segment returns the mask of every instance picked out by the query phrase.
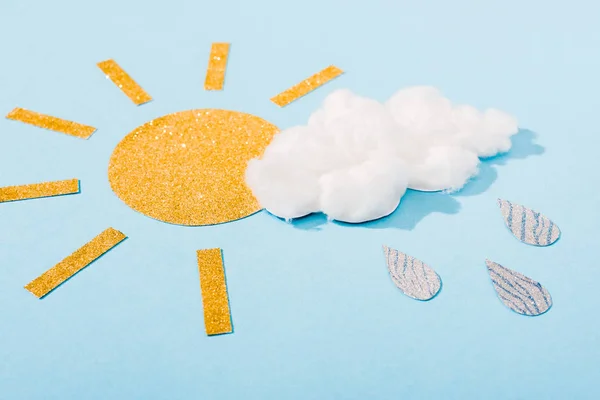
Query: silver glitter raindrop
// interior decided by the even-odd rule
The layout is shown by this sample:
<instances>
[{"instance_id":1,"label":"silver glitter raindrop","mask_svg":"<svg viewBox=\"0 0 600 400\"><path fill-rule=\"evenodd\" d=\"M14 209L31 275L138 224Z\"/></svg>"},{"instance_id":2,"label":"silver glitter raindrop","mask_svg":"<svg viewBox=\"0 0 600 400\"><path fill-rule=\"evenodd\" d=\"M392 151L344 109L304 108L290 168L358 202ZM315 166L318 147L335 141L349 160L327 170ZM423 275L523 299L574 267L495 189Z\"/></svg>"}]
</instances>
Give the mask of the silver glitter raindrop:
<instances>
[{"instance_id":1,"label":"silver glitter raindrop","mask_svg":"<svg viewBox=\"0 0 600 400\"><path fill-rule=\"evenodd\" d=\"M403 293L412 298L418 300L429 300L436 296L441 287L441 280L435 271L421 261L389 247L383 245L383 248L391 278L395 284Z\"/></svg>"},{"instance_id":2,"label":"silver glitter raindrop","mask_svg":"<svg viewBox=\"0 0 600 400\"><path fill-rule=\"evenodd\" d=\"M552 305L552 300L549 291L539 283L515 271L504 267L499 264L489 260L486 260L488 271L493 284L499 298L505 306L520 314L530 316L538 316L548 311Z\"/></svg>"},{"instance_id":3,"label":"silver glitter raindrop","mask_svg":"<svg viewBox=\"0 0 600 400\"><path fill-rule=\"evenodd\" d=\"M498 204L507 227L516 238L525 243L537 246L549 246L558 240L560 236L560 229L552 221L542 214L530 209L503 199L498 199Z\"/></svg>"}]
</instances>

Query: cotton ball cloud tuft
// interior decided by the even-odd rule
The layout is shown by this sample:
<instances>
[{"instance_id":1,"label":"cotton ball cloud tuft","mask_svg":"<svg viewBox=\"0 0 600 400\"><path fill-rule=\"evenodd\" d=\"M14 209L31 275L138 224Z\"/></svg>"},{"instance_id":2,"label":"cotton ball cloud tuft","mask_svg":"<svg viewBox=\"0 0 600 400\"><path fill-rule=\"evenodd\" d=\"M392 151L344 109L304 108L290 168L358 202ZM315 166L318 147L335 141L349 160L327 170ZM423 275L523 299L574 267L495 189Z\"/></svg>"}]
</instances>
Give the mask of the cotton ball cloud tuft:
<instances>
[{"instance_id":1,"label":"cotton ball cloud tuft","mask_svg":"<svg viewBox=\"0 0 600 400\"><path fill-rule=\"evenodd\" d=\"M288 128L276 135L261 157L250 161L246 173L246 181L261 205L274 215L287 219L297 218L316 212L323 212L331 219L345 222L358 223L383 217L393 212L398 206L407 188L429 191L460 189L470 178L477 174L480 157L488 157L510 150L511 136L519 131L516 119L500 110L490 109L482 112L468 105L454 105L434 87L413 87L398 91L385 103L359 96L348 90L339 90L329 95L324 101L322 107L311 115L307 125Z\"/></svg>"}]
</instances>

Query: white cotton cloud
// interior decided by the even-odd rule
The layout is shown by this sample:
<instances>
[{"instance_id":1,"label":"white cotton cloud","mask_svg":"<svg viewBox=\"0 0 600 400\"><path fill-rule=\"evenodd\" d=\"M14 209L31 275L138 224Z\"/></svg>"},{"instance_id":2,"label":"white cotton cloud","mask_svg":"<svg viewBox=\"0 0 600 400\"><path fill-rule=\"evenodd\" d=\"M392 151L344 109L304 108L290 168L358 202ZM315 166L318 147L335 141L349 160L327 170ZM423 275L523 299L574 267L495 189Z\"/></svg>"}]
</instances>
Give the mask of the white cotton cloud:
<instances>
[{"instance_id":1,"label":"white cotton cloud","mask_svg":"<svg viewBox=\"0 0 600 400\"><path fill-rule=\"evenodd\" d=\"M311 115L307 125L289 128L276 135L261 157L250 161L246 173L246 181L261 205L274 215L288 219L300 217L315 212L322 212L332 219L345 222L358 223L383 217L394 212L407 188L430 191L459 189L472 177L477 174L480 157L489 157L511 149L511 136L518 132L517 120L500 110L488 109L484 113L468 105L454 105L433 87L413 87L398 91L385 103L355 95L350 90L339 90L329 95L324 101L322 107Z\"/></svg>"}]
</instances>

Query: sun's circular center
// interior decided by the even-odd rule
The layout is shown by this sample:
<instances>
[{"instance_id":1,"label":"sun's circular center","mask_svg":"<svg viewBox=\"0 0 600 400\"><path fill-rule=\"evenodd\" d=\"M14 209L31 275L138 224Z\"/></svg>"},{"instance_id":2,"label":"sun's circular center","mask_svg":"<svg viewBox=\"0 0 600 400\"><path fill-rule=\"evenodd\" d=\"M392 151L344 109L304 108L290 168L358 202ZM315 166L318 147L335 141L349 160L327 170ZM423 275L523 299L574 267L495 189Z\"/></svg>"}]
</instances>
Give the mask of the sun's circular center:
<instances>
[{"instance_id":1,"label":"sun's circular center","mask_svg":"<svg viewBox=\"0 0 600 400\"><path fill-rule=\"evenodd\" d=\"M279 128L257 116L234 111L211 109L199 109L174 113L155 119L136 128L117 145L110 159L108 174L111 187L121 200L138 212L164 222L185 225L203 225L216 224L240 219L260 210L260 206L245 183L244 176L248 161L261 155Z\"/></svg>"}]
</instances>

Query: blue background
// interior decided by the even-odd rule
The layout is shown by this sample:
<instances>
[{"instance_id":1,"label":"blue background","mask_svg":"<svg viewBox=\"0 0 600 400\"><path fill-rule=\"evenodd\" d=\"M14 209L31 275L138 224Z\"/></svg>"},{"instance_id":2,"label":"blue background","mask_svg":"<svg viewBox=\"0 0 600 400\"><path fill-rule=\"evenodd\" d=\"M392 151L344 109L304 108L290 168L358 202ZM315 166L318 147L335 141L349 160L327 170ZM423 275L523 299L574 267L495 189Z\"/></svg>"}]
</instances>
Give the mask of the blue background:
<instances>
[{"instance_id":1,"label":"blue background","mask_svg":"<svg viewBox=\"0 0 600 400\"><path fill-rule=\"evenodd\" d=\"M0 204L0 399L434 399L597 399L600 349L597 248L600 193L597 189L600 48L599 3L590 1L495 0L415 1L370 0L365 2L314 0L145 1L3 0L0 6L0 111L3 115L18 106L96 126L98 130L88 141L0 119L0 186L76 177L83 183L80 195ZM256 114L283 128L304 122L330 91L342 87L383 101L399 88L418 84L436 85L452 100L483 108L494 106L516 115L523 130L516 138L512 153L483 163L481 175L456 195L409 192L393 216L357 227L331 223L316 215L289 225L263 212L237 222L211 227L181 227L158 222L132 211L110 191L106 168L113 148L133 128L160 115L193 108L225 108ZM195 249L223 247L235 334L214 337L205 336ZM24 285L110 225L124 232L130 238L41 301L23 289ZM527 318L507 310L497 299L483 262L487 257L538 280L550 290L555 306L542 317ZM426 303L409 300L390 282L380 245L386 244L430 263L443 279L440 296ZM497 196L543 211L562 228L562 239L550 248L534 248L518 242L505 228L496 204ZM343 68L347 74L283 110L271 104L270 97L331 63ZM155 99L137 108L104 77L95 63L114 57ZM214 41L232 42L224 92L204 92L203 83L210 44Z\"/></svg>"}]
</instances>

